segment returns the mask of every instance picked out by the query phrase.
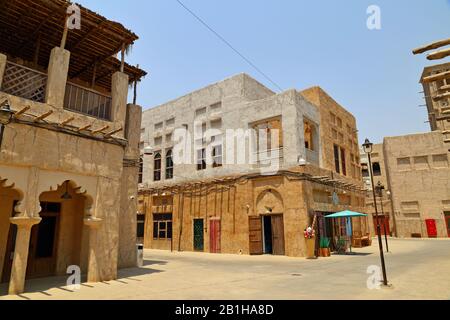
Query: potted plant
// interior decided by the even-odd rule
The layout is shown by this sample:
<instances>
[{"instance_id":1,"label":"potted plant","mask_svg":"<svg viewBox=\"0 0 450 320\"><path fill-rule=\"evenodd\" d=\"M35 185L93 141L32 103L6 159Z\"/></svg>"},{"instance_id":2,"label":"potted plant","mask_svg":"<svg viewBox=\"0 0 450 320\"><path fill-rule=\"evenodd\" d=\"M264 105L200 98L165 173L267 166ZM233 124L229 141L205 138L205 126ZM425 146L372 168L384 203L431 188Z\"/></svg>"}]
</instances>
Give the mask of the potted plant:
<instances>
[{"instance_id":1,"label":"potted plant","mask_svg":"<svg viewBox=\"0 0 450 320\"><path fill-rule=\"evenodd\" d=\"M331 256L330 245L330 239L327 237L321 237L320 240L320 256L323 257L329 257Z\"/></svg>"},{"instance_id":2,"label":"potted plant","mask_svg":"<svg viewBox=\"0 0 450 320\"><path fill-rule=\"evenodd\" d=\"M315 252L315 232L313 227L308 227L308 228L304 230L304 236L306 240L307 249L306 258L309 259L316 259Z\"/></svg>"}]
</instances>

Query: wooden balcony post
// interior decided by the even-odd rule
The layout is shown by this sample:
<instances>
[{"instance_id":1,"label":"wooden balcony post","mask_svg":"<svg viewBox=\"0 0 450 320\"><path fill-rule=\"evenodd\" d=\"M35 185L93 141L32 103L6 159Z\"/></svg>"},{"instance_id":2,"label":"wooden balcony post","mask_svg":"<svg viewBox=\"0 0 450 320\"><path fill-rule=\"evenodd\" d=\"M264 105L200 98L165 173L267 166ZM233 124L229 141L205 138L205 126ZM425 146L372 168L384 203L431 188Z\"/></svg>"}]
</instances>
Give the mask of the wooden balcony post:
<instances>
[{"instance_id":1,"label":"wooden balcony post","mask_svg":"<svg viewBox=\"0 0 450 320\"><path fill-rule=\"evenodd\" d=\"M66 85L69 67L70 57L70 52L64 49L57 47L55 47L51 52L49 64L48 69L48 75L46 91L46 103L51 105L57 108L63 108L64 102Z\"/></svg>"},{"instance_id":2,"label":"wooden balcony post","mask_svg":"<svg viewBox=\"0 0 450 320\"><path fill-rule=\"evenodd\" d=\"M7 56L3 54L0 54L0 88L1 90L3 79L3 78L6 66L7 58Z\"/></svg>"}]
</instances>

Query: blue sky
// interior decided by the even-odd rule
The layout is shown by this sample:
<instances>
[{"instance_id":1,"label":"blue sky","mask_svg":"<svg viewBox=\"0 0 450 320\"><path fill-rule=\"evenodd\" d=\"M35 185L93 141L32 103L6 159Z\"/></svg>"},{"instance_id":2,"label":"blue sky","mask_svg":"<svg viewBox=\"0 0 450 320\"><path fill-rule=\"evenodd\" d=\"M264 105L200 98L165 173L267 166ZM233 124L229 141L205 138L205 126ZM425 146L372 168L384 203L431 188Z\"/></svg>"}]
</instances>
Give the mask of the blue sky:
<instances>
[{"instance_id":1,"label":"blue sky","mask_svg":"<svg viewBox=\"0 0 450 320\"><path fill-rule=\"evenodd\" d=\"M426 109L417 107L424 103L421 87L418 83L423 67L432 64L424 55L414 57L410 50L421 45L448 37L450 29L450 0L371 0L323 1L285 0L215 0L182 0L184 4L197 14L284 89L296 88L300 90L318 84L356 117L361 141L368 137L375 142L382 142L382 137L428 131ZM112 19L122 23L140 36L127 60L130 64L138 64L150 73L139 87L138 103L145 108L150 108L240 72L246 72L272 89L276 88L196 20L174 0L79 0L78 2ZM366 26L367 7L374 4L381 8L382 30L369 31Z\"/></svg>"}]
</instances>

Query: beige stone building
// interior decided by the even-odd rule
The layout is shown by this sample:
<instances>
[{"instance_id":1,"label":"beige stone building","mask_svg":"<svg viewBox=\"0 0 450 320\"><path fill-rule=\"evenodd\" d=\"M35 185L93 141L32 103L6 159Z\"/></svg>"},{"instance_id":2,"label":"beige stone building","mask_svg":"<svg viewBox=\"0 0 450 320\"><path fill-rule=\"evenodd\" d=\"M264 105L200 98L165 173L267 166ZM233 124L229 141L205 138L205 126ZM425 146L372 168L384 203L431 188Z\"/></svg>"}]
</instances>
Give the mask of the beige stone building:
<instances>
[{"instance_id":1,"label":"beige stone building","mask_svg":"<svg viewBox=\"0 0 450 320\"><path fill-rule=\"evenodd\" d=\"M395 230L395 218L392 213L392 205L391 200L392 194L389 188L387 173L387 169L385 163L384 147L383 144L374 144L371 156L376 198L376 202L378 211L378 216L380 220L381 234L393 235ZM366 209L371 218L369 220L370 227L373 233L377 234L376 225L377 227L375 209L373 197L369 163L367 154L361 149L360 153L361 165L361 170L365 187L367 191L366 200Z\"/></svg>"},{"instance_id":2,"label":"beige stone building","mask_svg":"<svg viewBox=\"0 0 450 320\"><path fill-rule=\"evenodd\" d=\"M141 143L142 153L151 148L152 155L144 155L139 210L145 217L144 242L146 248L240 254L275 254L301 257L306 255L306 246L303 231L315 221L318 236L344 235L346 229L323 216L347 209L364 211L364 194L360 174L356 122L354 117L317 86L302 92L291 90L276 94L244 73L196 91L180 98L144 112ZM172 158L177 149L176 129L183 127L194 132L196 126L203 128L204 135L192 139L201 141L194 150L189 150L195 161L191 163L175 164ZM231 140L225 138L229 129L237 130L255 128L270 132L270 144L252 144L251 136L232 137L246 142L247 149L228 148ZM243 154L257 155L255 162L231 163L227 151L231 150ZM263 172L259 154L270 154L270 160L278 160L279 167L273 172ZM368 227L366 219L353 219L354 230L362 234L367 234ZM210 154L204 142L215 141ZM212 140L207 133L209 128L215 129ZM280 132L273 142L273 129Z\"/></svg>"},{"instance_id":3,"label":"beige stone building","mask_svg":"<svg viewBox=\"0 0 450 320\"><path fill-rule=\"evenodd\" d=\"M394 232L400 237L450 237L450 180L449 155L448 148L442 140L442 133L436 132L384 138L384 144L385 164L387 168L389 190L391 191L393 212L395 219Z\"/></svg>"},{"instance_id":4,"label":"beige stone building","mask_svg":"<svg viewBox=\"0 0 450 320\"><path fill-rule=\"evenodd\" d=\"M450 114L450 101L449 97L450 91L450 76L443 77L439 77L439 74L450 73L450 62L445 63L429 66L424 69L420 81L424 90L424 97L426 104L431 131L435 131L439 130L442 131L450 129L450 124L445 116ZM436 77L437 75L438 79L434 80L433 77Z\"/></svg>"},{"instance_id":5,"label":"beige stone building","mask_svg":"<svg viewBox=\"0 0 450 320\"><path fill-rule=\"evenodd\" d=\"M432 132L385 138L382 144L374 145L372 157L375 185L380 181L385 187L382 200L384 213L381 219L382 230L384 225L389 229L389 233L401 237L450 237L450 194L449 141L450 85L449 71L450 63L445 63L426 67L423 72L420 81L423 86L425 100ZM366 156L362 151L361 156L364 180L366 188L370 190L370 178ZM368 212L374 214L373 198L370 191L366 200ZM378 210L382 213L381 201L379 197Z\"/></svg>"},{"instance_id":6,"label":"beige stone building","mask_svg":"<svg viewBox=\"0 0 450 320\"><path fill-rule=\"evenodd\" d=\"M139 129L141 121L141 107L127 104L128 85L144 76L145 72L113 57L118 52L133 44L138 37L118 23L109 20L80 6L81 29L71 29L65 22L69 2L61 0L53 1L32 1L11 0L2 2L0 13L0 97L2 126L0 147L0 279L9 289L10 295L24 292L26 279L66 274L68 266L79 266L89 282L110 280L117 278L117 268L136 266L136 227Z\"/></svg>"}]
</instances>

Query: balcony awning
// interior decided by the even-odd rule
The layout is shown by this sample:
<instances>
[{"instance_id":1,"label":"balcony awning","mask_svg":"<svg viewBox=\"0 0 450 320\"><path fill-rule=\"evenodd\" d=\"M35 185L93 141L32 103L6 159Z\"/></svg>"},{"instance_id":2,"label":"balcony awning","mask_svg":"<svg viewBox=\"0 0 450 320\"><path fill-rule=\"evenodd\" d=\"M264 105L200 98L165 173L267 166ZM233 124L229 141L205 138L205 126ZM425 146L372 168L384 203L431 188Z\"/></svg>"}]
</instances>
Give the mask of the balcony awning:
<instances>
[{"instance_id":1,"label":"balcony awning","mask_svg":"<svg viewBox=\"0 0 450 320\"><path fill-rule=\"evenodd\" d=\"M366 217L367 215L368 214L357 213L359 212L354 212L349 210L345 210L345 211L340 212L325 216L325 218L340 218L359 217Z\"/></svg>"},{"instance_id":2,"label":"balcony awning","mask_svg":"<svg viewBox=\"0 0 450 320\"><path fill-rule=\"evenodd\" d=\"M71 3L66 0L0 0L0 52L7 54L9 58L18 58L30 62L35 62L37 68L43 71L47 68L51 50L55 47L59 47L64 30L67 8ZM71 52L71 60L69 70L69 79L78 79L87 83L91 83L95 75L95 84L109 91L111 85L111 75L115 72L120 70L121 62L114 56L121 51L123 46L130 48L138 38L136 34L129 30L119 23L110 20L78 4L81 12L81 30L69 30L65 48ZM146 75L145 71L131 65L125 64L124 72L128 74L131 82L139 80Z\"/></svg>"}]
</instances>

